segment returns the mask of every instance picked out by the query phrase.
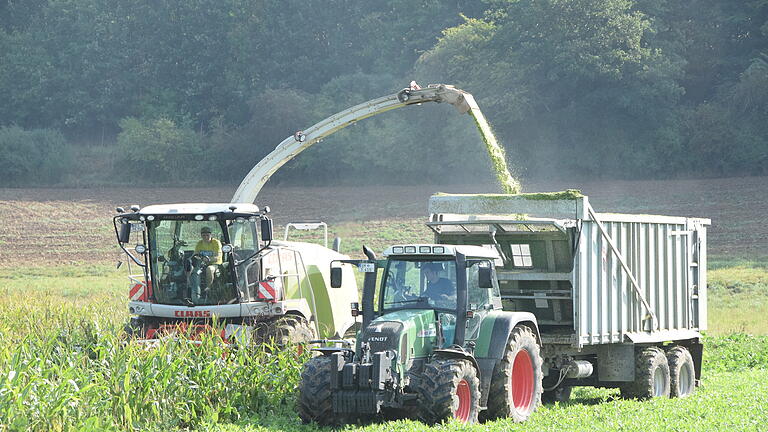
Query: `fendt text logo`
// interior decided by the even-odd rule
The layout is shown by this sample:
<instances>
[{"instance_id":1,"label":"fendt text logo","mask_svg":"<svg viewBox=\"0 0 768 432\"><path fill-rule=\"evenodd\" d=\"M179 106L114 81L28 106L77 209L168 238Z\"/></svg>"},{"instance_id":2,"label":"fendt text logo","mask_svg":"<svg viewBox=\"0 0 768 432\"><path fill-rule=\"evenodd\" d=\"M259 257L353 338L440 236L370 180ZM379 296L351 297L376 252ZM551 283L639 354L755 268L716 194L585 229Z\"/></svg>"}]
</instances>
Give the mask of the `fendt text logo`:
<instances>
[{"instance_id":1,"label":"fendt text logo","mask_svg":"<svg viewBox=\"0 0 768 432\"><path fill-rule=\"evenodd\" d=\"M178 310L174 312L174 316L180 318L207 318L211 317L211 311L207 310L201 311L197 310L193 311Z\"/></svg>"}]
</instances>

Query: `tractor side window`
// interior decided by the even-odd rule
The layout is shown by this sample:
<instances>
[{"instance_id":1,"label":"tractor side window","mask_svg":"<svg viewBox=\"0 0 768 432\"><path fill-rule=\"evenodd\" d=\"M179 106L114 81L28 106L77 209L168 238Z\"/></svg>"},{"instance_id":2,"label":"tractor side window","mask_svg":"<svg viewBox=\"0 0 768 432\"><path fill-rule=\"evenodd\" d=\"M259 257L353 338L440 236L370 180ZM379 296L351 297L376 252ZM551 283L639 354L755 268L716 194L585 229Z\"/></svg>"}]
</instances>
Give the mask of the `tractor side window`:
<instances>
[{"instance_id":1,"label":"tractor side window","mask_svg":"<svg viewBox=\"0 0 768 432\"><path fill-rule=\"evenodd\" d=\"M493 288L480 288L479 283L479 270L482 266L486 268L490 266L490 262L486 261L480 261L474 263L468 267L467 272L468 300L471 309L482 309L492 307Z\"/></svg>"}]
</instances>

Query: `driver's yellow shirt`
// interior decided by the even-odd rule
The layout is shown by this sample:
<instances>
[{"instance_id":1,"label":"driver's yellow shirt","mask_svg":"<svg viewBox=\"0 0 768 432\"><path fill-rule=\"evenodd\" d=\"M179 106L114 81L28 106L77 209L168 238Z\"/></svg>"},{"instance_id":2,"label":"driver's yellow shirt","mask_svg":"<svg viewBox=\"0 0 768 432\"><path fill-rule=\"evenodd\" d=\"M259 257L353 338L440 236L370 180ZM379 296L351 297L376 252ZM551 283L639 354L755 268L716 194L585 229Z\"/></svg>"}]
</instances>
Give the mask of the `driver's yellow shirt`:
<instances>
[{"instance_id":1,"label":"driver's yellow shirt","mask_svg":"<svg viewBox=\"0 0 768 432\"><path fill-rule=\"evenodd\" d=\"M201 255L210 257L210 264L222 264L222 257L221 244L218 239L212 238L210 242L207 242L203 240L198 241L195 247L195 253L199 253Z\"/></svg>"}]
</instances>

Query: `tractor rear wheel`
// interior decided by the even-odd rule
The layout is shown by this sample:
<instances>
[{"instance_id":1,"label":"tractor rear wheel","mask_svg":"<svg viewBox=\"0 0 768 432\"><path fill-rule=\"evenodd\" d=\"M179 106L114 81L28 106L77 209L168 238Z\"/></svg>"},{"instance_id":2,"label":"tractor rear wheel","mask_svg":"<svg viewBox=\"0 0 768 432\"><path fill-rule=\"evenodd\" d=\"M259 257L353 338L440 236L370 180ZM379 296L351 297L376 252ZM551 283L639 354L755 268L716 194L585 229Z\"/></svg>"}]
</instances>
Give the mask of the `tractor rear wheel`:
<instances>
[{"instance_id":1,"label":"tractor rear wheel","mask_svg":"<svg viewBox=\"0 0 768 432\"><path fill-rule=\"evenodd\" d=\"M268 345L272 344L278 348L296 344L304 344L316 338L315 330L305 318L295 315L285 315L270 320L255 322L255 329L254 338L257 345Z\"/></svg>"},{"instance_id":2,"label":"tractor rear wheel","mask_svg":"<svg viewBox=\"0 0 768 432\"><path fill-rule=\"evenodd\" d=\"M667 358L662 350L657 347L647 347L639 352L636 356L635 367L635 380L622 386L621 389L621 395L626 398L649 399L655 397L669 397L670 391L670 370Z\"/></svg>"},{"instance_id":3,"label":"tractor rear wheel","mask_svg":"<svg viewBox=\"0 0 768 432\"><path fill-rule=\"evenodd\" d=\"M311 359L304 365L299 385L299 396L297 402L297 410L301 419L304 423L314 422L322 426L332 426L342 424L344 420L333 411L332 393L330 388L332 369L332 358L328 356L319 356Z\"/></svg>"},{"instance_id":4,"label":"tractor rear wheel","mask_svg":"<svg viewBox=\"0 0 768 432\"><path fill-rule=\"evenodd\" d=\"M510 335L505 354L497 365L492 376L488 400L488 408L484 415L484 419L494 419L502 417L510 417L516 422L526 421L541 403L542 389L542 360L538 343L532 330L525 326L519 326L514 328Z\"/></svg>"},{"instance_id":5,"label":"tractor rear wheel","mask_svg":"<svg viewBox=\"0 0 768 432\"><path fill-rule=\"evenodd\" d=\"M419 417L425 422L431 424L439 423L454 418L464 423L477 423L479 408L479 381L475 367L468 360L452 358L437 358L425 365L422 375L416 385L419 396L420 408Z\"/></svg>"},{"instance_id":6,"label":"tractor rear wheel","mask_svg":"<svg viewBox=\"0 0 768 432\"><path fill-rule=\"evenodd\" d=\"M680 346L676 346L668 351L666 355L668 362L670 377L670 397L686 397L692 394L695 389L695 368L691 353L684 347Z\"/></svg>"}]
</instances>

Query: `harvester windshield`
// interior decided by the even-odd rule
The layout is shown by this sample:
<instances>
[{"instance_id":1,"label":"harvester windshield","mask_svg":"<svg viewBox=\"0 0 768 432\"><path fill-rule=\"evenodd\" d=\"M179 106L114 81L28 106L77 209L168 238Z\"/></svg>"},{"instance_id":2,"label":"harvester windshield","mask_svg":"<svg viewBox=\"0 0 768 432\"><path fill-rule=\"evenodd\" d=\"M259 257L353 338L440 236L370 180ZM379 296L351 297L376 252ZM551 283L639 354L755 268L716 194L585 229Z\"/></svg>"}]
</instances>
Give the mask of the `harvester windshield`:
<instances>
[{"instance_id":1,"label":"harvester windshield","mask_svg":"<svg viewBox=\"0 0 768 432\"><path fill-rule=\"evenodd\" d=\"M234 246L235 255L251 255L257 248L256 240L257 236L254 224L247 220L230 220L226 221L210 220L180 220L156 220L148 223L149 252L154 294L158 303L184 305L210 305L236 303L238 297L233 269L233 256L222 250L224 245Z\"/></svg>"}]
</instances>

